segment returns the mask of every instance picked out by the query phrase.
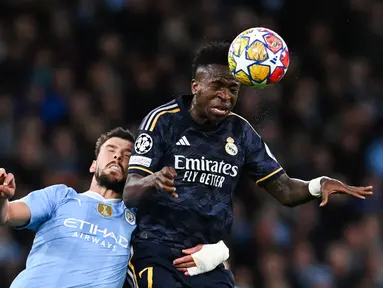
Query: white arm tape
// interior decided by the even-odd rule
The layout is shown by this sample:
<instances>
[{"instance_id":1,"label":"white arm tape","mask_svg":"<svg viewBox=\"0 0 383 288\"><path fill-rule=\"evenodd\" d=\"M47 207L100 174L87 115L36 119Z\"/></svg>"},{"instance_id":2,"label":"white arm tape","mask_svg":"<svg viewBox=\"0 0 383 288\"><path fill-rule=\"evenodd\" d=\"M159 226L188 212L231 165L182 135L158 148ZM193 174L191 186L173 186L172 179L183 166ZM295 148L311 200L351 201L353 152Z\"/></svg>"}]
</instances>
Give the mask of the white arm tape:
<instances>
[{"instance_id":1,"label":"white arm tape","mask_svg":"<svg viewBox=\"0 0 383 288\"><path fill-rule=\"evenodd\" d=\"M320 197L322 196L321 187L321 180L327 177L323 176L311 180L309 183L308 189L311 195L313 195L315 197Z\"/></svg>"},{"instance_id":2,"label":"white arm tape","mask_svg":"<svg viewBox=\"0 0 383 288\"><path fill-rule=\"evenodd\" d=\"M190 276L196 275L208 272L214 270L217 266L225 261L229 258L229 249L222 240L215 244L205 244L198 252L191 254L192 257L197 267L188 268L187 270Z\"/></svg>"}]
</instances>

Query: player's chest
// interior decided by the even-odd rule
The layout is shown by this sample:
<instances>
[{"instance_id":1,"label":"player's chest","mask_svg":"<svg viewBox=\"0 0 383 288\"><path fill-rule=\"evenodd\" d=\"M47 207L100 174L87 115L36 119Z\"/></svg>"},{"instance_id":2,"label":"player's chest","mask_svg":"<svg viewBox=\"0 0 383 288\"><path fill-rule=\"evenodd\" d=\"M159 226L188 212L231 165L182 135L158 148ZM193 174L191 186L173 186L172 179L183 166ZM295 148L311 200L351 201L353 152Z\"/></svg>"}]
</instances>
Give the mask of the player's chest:
<instances>
[{"instance_id":1,"label":"player's chest","mask_svg":"<svg viewBox=\"0 0 383 288\"><path fill-rule=\"evenodd\" d=\"M245 157L245 152L241 144L242 140L233 133L224 133L219 135L211 133L206 133L187 128L185 131L170 135L170 141L166 150L165 160L167 165L175 168L179 176L179 180L192 183L199 182L211 186L220 187L230 178L237 178L244 163Z\"/></svg>"},{"instance_id":2,"label":"player's chest","mask_svg":"<svg viewBox=\"0 0 383 288\"><path fill-rule=\"evenodd\" d=\"M179 162L185 157L190 157L196 159L203 159L213 161L224 161L225 163L229 163L233 165L240 165L244 162L245 154L242 143L242 139L234 133L230 132L219 134L211 133L195 130L191 128L180 132L170 134L167 143L166 152L165 154L171 159L173 155Z\"/></svg>"},{"instance_id":3,"label":"player's chest","mask_svg":"<svg viewBox=\"0 0 383 288\"><path fill-rule=\"evenodd\" d=\"M62 205L57 210L54 219L52 219L55 223L55 228L62 237L76 241L81 245L89 246L89 248L97 248L104 248L114 250L129 248L131 236L135 228L135 217L130 210L119 211L112 206L101 202L89 202L79 199L73 199Z\"/></svg>"}]
</instances>

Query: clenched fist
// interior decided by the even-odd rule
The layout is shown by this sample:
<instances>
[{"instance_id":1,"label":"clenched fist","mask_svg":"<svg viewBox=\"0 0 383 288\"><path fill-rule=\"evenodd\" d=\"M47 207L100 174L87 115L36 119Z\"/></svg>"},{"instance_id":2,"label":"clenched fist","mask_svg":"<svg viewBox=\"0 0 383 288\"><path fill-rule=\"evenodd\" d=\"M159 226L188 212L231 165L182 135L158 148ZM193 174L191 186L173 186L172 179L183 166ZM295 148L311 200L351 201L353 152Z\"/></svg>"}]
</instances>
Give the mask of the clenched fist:
<instances>
[{"instance_id":1,"label":"clenched fist","mask_svg":"<svg viewBox=\"0 0 383 288\"><path fill-rule=\"evenodd\" d=\"M174 168L170 167L164 167L159 171L157 172L152 175L154 181L153 185L156 189L164 191L176 198L178 197L178 193L175 193L176 189L174 185L174 179L176 178L177 174Z\"/></svg>"},{"instance_id":2,"label":"clenched fist","mask_svg":"<svg viewBox=\"0 0 383 288\"><path fill-rule=\"evenodd\" d=\"M5 169L1 168L0 169L0 199L9 199L13 197L15 193L16 185L14 175L11 173L7 173Z\"/></svg>"}]
</instances>

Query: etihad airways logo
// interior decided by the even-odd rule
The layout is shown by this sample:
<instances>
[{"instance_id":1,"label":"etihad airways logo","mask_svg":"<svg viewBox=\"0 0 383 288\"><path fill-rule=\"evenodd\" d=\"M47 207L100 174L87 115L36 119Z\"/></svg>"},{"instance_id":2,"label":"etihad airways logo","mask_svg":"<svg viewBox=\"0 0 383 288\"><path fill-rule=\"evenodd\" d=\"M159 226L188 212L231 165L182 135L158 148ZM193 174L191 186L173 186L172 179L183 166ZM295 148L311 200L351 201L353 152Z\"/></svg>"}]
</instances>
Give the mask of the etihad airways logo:
<instances>
[{"instance_id":1,"label":"etihad airways logo","mask_svg":"<svg viewBox=\"0 0 383 288\"><path fill-rule=\"evenodd\" d=\"M222 187L222 186L227 176L235 177L238 175L239 167L223 161L208 160L203 156L200 158L188 158L182 155L174 155L175 159L175 162L174 166L176 170L185 170L183 181L190 182L199 182L206 185L218 187Z\"/></svg>"},{"instance_id":2,"label":"etihad airways logo","mask_svg":"<svg viewBox=\"0 0 383 288\"><path fill-rule=\"evenodd\" d=\"M86 221L74 218L68 218L64 220L64 226L78 230L73 233L72 236L73 237L79 238L84 240L101 246L113 250L111 251L116 251L117 247L121 247L125 249L129 248L129 240L121 235L116 235L114 232L110 231L106 228L102 228L96 224L91 223Z\"/></svg>"}]
</instances>

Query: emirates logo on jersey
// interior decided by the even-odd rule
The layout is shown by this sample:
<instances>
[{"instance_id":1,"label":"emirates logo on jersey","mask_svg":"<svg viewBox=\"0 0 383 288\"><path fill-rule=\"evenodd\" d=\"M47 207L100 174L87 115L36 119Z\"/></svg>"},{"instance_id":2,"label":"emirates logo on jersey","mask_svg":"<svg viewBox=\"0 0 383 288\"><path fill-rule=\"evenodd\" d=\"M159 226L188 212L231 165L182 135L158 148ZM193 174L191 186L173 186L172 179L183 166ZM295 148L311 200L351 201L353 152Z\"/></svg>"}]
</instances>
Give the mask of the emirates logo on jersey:
<instances>
[{"instance_id":1,"label":"emirates logo on jersey","mask_svg":"<svg viewBox=\"0 0 383 288\"><path fill-rule=\"evenodd\" d=\"M218 188L222 188L227 176L228 177L236 177L239 172L239 167L235 165L221 161L211 160L207 159L203 156L200 158L189 158L182 155L174 155L175 159L174 167L178 172L183 171L182 181L187 182L196 182L210 186L213 186Z\"/></svg>"}]
</instances>

